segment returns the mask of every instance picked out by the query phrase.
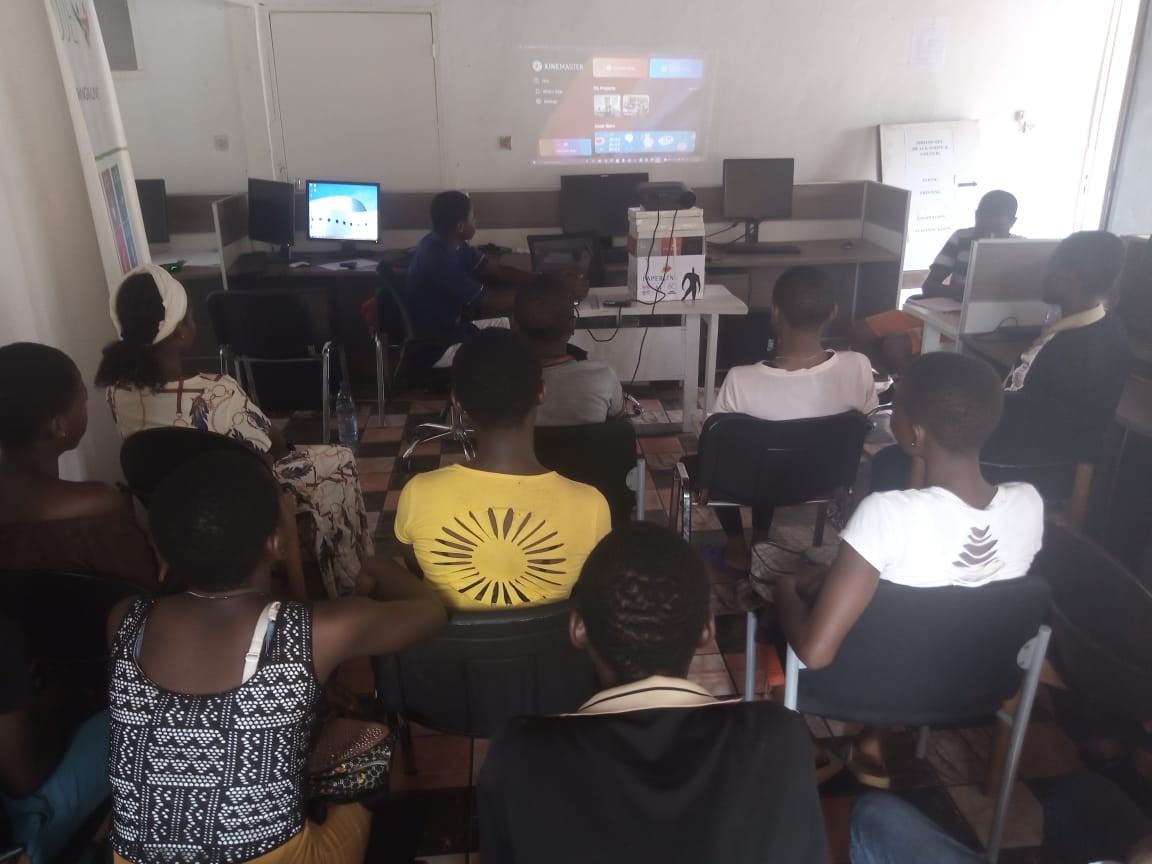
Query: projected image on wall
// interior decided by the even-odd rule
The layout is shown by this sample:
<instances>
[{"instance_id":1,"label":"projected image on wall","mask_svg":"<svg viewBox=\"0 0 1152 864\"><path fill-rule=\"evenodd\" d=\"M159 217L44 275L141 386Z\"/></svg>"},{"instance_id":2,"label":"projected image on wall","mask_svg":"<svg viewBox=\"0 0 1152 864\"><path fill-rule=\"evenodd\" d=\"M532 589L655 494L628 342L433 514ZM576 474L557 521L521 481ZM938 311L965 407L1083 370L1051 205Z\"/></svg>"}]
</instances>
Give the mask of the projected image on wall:
<instances>
[{"instance_id":1,"label":"projected image on wall","mask_svg":"<svg viewBox=\"0 0 1152 864\"><path fill-rule=\"evenodd\" d=\"M327 239L375 242L378 238L378 212L379 186L375 184L360 184L317 182L308 182L308 236L312 239Z\"/></svg>"},{"instance_id":2,"label":"projected image on wall","mask_svg":"<svg viewBox=\"0 0 1152 864\"><path fill-rule=\"evenodd\" d=\"M702 56L641 54L600 55L566 49L531 47L521 49L521 62L535 142L535 164L640 164L697 160L703 158L706 111L706 62Z\"/></svg>"}]
</instances>

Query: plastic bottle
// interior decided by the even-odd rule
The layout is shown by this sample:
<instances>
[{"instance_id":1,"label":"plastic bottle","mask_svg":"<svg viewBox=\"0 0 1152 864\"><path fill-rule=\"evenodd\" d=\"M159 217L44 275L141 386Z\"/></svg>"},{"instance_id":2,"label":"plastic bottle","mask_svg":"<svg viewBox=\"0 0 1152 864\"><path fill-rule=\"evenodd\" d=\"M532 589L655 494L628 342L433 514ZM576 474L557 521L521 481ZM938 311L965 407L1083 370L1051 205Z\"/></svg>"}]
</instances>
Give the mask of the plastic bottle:
<instances>
[{"instance_id":1,"label":"plastic bottle","mask_svg":"<svg viewBox=\"0 0 1152 864\"><path fill-rule=\"evenodd\" d=\"M351 389L348 381L342 381L336 401L336 413L338 436L339 443L346 446L355 446L358 442L358 428L356 407L351 395Z\"/></svg>"}]
</instances>

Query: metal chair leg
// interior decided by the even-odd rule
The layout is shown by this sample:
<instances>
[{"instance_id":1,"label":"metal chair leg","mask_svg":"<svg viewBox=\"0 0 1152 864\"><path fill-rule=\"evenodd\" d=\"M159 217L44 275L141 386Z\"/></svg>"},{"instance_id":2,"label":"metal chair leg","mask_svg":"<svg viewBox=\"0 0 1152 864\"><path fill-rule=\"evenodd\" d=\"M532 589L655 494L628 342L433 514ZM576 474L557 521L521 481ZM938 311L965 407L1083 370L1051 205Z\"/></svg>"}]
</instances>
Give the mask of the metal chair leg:
<instances>
[{"instance_id":1,"label":"metal chair leg","mask_svg":"<svg viewBox=\"0 0 1152 864\"><path fill-rule=\"evenodd\" d=\"M818 504L813 539L813 546L819 547L823 546L824 534L827 520L829 504L828 502L822 502Z\"/></svg>"},{"instance_id":2,"label":"metal chair leg","mask_svg":"<svg viewBox=\"0 0 1152 864\"><path fill-rule=\"evenodd\" d=\"M374 342L376 366L377 416L379 425L383 426L384 422L386 395L387 373L387 359L385 350L379 333L374 333Z\"/></svg>"},{"instance_id":3,"label":"metal chair leg","mask_svg":"<svg viewBox=\"0 0 1152 864\"><path fill-rule=\"evenodd\" d=\"M757 618L754 611L750 610L746 614L746 637L745 642L746 662L743 701L748 702L754 701L755 697L756 667L757 658L756 641Z\"/></svg>"},{"instance_id":4,"label":"metal chair leg","mask_svg":"<svg viewBox=\"0 0 1152 864\"><path fill-rule=\"evenodd\" d=\"M798 704L798 675L802 665L790 644L787 648L787 655L785 661L785 692L784 705L789 709L796 712Z\"/></svg>"},{"instance_id":5,"label":"metal chair leg","mask_svg":"<svg viewBox=\"0 0 1152 864\"><path fill-rule=\"evenodd\" d=\"M332 346L330 342L324 345L321 354L322 382L322 417L323 439L325 443L331 443L332 439L331 420L330 368Z\"/></svg>"},{"instance_id":6,"label":"metal chair leg","mask_svg":"<svg viewBox=\"0 0 1152 864\"><path fill-rule=\"evenodd\" d=\"M921 726L918 731L916 750L916 758L922 760L926 758L931 728L927 726Z\"/></svg>"}]
</instances>

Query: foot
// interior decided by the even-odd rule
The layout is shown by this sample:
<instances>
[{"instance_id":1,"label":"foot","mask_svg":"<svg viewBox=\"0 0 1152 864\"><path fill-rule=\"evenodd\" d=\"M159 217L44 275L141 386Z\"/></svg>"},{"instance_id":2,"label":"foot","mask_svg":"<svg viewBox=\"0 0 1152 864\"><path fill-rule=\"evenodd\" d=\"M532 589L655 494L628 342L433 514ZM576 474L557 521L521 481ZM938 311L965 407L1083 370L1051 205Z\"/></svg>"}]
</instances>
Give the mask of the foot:
<instances>
[{"instance_id":1,"label":"foot","mask_svg":"<svg viewBox=\"0 0 1152 864\"><path fill-rule=\"evenodd\" d=\"M891 789L892 782L884 757L884 738L878 731L866 729L857 736L852 745L848 766L859 782L872 788L881 789Z\"/></svg>"}]
</instances>

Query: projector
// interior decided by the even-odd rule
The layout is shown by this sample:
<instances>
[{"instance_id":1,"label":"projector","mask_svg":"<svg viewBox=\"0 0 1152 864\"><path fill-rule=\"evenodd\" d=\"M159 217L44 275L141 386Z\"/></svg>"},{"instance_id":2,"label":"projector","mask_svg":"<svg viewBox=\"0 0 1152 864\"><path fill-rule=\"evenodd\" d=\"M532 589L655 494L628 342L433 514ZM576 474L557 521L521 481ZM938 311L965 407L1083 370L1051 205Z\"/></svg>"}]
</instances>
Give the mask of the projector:
<instances>
[{"instance_id":1,"label":"projector","mask_svg":"<svg viewBox=\"0 0 1152 864\"><path fill-rule=\"evenodd\" d=\"M636 189L642 209L651 211L688 209L696 205L696 194L682 182L650 182L637 185Z\"/></svg>"}]
</instances>

